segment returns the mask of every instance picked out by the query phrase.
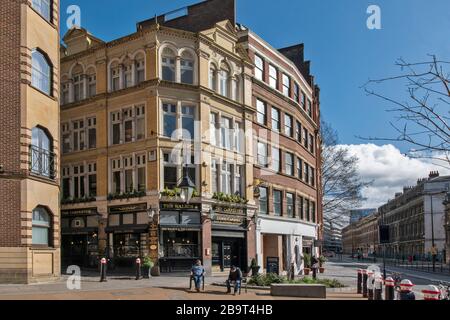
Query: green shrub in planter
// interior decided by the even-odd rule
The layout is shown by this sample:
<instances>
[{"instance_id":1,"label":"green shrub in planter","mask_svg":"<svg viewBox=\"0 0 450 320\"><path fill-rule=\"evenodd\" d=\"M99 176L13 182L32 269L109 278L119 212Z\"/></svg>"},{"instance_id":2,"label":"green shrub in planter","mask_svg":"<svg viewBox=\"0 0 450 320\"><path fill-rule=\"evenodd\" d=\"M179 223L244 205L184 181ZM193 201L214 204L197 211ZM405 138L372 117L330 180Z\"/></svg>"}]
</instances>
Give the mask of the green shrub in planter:
<instances>
[{"instance_id":1,"label":"green shrub in planter","mask_svg":"<svg viewBox=\"0 0 450 320\"><path fill-rule=\"evenodd\" d=\"M145 258L144 256L143 262L144 274L144 278L150 278L151 274L151 271L154 266L154 264L152 260L147 256Z\"/></svg>"}]
</instances>

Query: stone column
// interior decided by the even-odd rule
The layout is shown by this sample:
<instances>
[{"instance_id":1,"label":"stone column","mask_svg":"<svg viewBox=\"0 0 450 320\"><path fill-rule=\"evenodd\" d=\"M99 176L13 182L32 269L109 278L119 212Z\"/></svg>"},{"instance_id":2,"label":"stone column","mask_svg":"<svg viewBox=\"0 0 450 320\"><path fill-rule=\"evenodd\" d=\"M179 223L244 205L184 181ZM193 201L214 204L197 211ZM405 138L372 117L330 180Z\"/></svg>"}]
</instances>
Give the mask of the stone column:
<instances>
[{"instance_id":1,"label":"stone column","mask_svg":"<svg viewBox=\"0 0 450 320\"><path fill-rule=\"evenodd\" d=\"M175 65L175 82L180 83L181 81L181 58L182 57L178 56L174 59L176 60Z\"/></svg>"},{"instance_id":2,"label":"stone column","mask_svg":"<svg viewBox=\"0 0 450 320\"><path fill-rule=\"evenodd\" d=\"M132 66L131 73L131 78L132 86L135 86L137 84L136 69L136 60L132 60L131 68Z\"/></svg>"}]
</instances>

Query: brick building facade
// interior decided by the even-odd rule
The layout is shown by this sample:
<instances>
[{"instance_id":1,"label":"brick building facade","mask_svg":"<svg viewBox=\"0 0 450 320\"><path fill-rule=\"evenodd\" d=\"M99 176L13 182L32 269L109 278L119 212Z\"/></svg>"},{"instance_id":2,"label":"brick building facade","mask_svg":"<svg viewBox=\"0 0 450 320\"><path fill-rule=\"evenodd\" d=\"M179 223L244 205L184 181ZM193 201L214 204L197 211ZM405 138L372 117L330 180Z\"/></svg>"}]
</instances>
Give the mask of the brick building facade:
<instances>
[{"instance_id":1,"label":"brick building facade","mask_svg":"<svg viewBox=\"0 0 450 320\"><path fill-rule=\"evenodd\" d=\"M0 13L3 17L0 32L0 40L2 44L0 69L2 77L0 84L1 99L0 104L2 124L0 138L2 149L0 156L0 283L27 283L53 280L59 277L59 202L58 151L59 139L58 86L59 44L58 21L59 1L32 1L21 0L2 3Z\"/></svg>"}]
</instances>

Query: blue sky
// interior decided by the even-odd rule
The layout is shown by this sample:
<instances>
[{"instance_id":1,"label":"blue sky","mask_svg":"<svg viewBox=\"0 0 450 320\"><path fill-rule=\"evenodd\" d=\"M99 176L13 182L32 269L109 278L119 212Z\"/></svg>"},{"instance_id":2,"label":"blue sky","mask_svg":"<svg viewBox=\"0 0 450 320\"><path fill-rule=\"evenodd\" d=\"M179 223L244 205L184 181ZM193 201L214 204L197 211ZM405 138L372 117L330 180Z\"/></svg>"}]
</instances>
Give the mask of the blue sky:
<instances>
[{"instance_id":1,"label":"blue sky","mask_svg":"<svg viewBox=\"0 0 450 320\"><path fill-rule=\"evenodd\" d=\"M306 47L306 58L312 60L312 71L322 91L322 115L339 133L341 142L347 144L358 144L368 142L360 140L355 136L393 136L389 125L392 115L385 112L388 106L384 105L374 98L367 96L360 87L370 78L377 78L395 74L399 71L394 65L395 59L402 57L410 61L424 60L430 52L448 60L450 53L450 0L338 0L277 0L237 0L238 21L250 28L277 48L303 42ZM67 7L72 4L80 6L82 13L82 25L95 35L105 40L110 40L134 32L136 22L197 2L198 1L166 0L61 0L62 20L62 35L66 32L65 22L67 18L65 12ZM370 30L366 28L367 8L371 3L381 7L382 19L382 30ZM388 94L403 94L404 87L386 88ZM406 147L396 143L399 150L406 151Z\"/></svg>"}]
</instances>

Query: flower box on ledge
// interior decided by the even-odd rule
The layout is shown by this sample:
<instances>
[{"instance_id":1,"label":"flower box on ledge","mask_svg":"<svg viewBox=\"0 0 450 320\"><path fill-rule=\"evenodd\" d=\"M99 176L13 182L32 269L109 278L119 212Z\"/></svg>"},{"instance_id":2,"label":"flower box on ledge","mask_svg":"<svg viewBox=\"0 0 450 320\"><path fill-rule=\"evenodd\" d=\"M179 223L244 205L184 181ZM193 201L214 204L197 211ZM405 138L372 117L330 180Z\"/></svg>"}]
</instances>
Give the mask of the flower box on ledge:
<instances>
[{"instance_id":1,"label":"flower box on ledge","mask_svg":"<svg viewBox=\"0 0 450 320\"><path fill-rule=\"evenodd\" d=\"M118 194L109 194L107 199L108 201L119 200L127 200L137 198L141 198L146 196L146 192L144 191L134 191L134 192Z\"/></svg>"},{"instance_id":2,"label":"flower box on ledge","mask_svg":"<svg viewBox=\"0 0 450 320\"><path fill-rule=\"evenodd\" d=\"M96 201L96 197L87 197L85 198L76 198L74 199L70 198L62 199L61 201L61 205L70 205L87 203Z\"/></svg>"}]
</instances>

